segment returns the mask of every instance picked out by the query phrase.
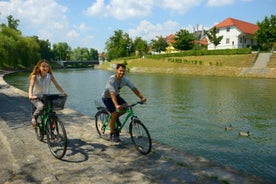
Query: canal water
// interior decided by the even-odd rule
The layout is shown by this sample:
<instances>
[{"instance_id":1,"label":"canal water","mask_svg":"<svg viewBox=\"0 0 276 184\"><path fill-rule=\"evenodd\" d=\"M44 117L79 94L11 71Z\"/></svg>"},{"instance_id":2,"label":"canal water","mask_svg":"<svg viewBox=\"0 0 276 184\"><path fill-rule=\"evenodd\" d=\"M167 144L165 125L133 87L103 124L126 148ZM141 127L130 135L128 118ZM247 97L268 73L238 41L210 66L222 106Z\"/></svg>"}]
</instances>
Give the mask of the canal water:
<instances>
[{"instance_id":1,"label":"canal water","mask_svg":"<svg viewBox=\"0 0 276 184\"><path fill-rule=\"evenodd\" d=\"M127 75L148 100L147 104L136 108L136 112L148 128L153 139L176 148L195 155L202 156L214 162L253 174L270 181L276 182L276 80L268 79L233 78L219 77L209 77L163 74L149 74L127 73ZM92 69L67 69L63 70L55 70L54 74L57 80L65 90L69 96L65 106L89 115L94 116L96 112L94 100L99 99L104 88L107 78L114 72ZM7 82L24 90L27 91L28 87L28 73L18 73L4 77ZM121 92L123 97L130 103L138 100L136 96L126 87ZM249 131L251 135L248 137L239 136L239 132L246 132ZM225 127L232 125L233 129L225 132ZM53 87L52 94L57 91Z\"/></svg>"}]
</instances>

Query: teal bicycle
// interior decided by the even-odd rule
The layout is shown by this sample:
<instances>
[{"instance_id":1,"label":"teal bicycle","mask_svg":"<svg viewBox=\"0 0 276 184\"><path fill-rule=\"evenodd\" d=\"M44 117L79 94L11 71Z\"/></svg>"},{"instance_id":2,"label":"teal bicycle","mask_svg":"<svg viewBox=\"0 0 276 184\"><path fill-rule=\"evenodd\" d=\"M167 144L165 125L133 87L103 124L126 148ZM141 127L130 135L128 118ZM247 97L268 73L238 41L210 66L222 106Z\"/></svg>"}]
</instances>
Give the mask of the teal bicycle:
<instances>
[{"instance_id":1,"label":"teal bicycle","mask_svg":"<svg viewBox=\"0 0 276 184\"><path fill-rule=\"evenodd\" d=\"M45 95L39 100L42 100L45 105L45 107L42 114L37 118L38 127L35 128L36 137L39 141L43 141L46 134L47 138L47 143L50 150L50 151L55 158L60 159L65 155L67 148L67 136L65 128L62 122L58 117L55 111L56 110L60 110L64 108L64 105L67 97L66 96L62 96L58 94L48 94L50 95ZM35 108L36 107L32 105L32 113L34 112Z\"/></svg>"},{"instance_id":2,"label":"teal bicycle","mask_svg":"<svg viewBox=\"0 0 276 184\"><path fill-rule=\"evenodd\" d=\"M122 123L117 121L115 124L116 132L121 133L122 130L130 118L129 128L129 132L132 142L137 150L139 152L142 154L146 155L146 154L150 153L152 146L152 141L149 133L146 127L145 126L134 112L132 108L139 104L142 106L143 102L136 102L136 103L129 105L126 107L121 111L119 113L125 114L125 118L123 122ZM99 103L99 101L95 101L96 107L98 111L95 116L95 123L97 131L99 135L99 136L103 138L108 137L110 128L109 129L109 124L111 116L110 112L107 109L103 104Z\"/></svg>"}]
</instances>

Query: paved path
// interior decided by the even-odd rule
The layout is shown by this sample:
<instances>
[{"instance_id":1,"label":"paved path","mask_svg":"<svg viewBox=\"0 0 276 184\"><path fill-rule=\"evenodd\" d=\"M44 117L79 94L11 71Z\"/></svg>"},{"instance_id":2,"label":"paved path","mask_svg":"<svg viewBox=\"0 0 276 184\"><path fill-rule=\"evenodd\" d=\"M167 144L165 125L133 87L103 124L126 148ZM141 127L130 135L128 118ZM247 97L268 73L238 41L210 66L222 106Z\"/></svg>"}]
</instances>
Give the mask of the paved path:
<instances>
[{"instance_id":1,"label":"paved path","mask_svg":"<svg viewBox=\"0 0 276 184\"><path fill-rule=\"evenodd\" d=\"M253 69L266 68L268 62L269 62L271 55L271 53L259 53L258 57L255 63L254 64Z\"/></svg>"},{"instance_id":2,"label":"paved path","mask_svg":"<svg viewBox=\"0 0 276 184\"><path fill-rule=\"evenodd\" d=\"M131 143L128 136L122 138L124 143L117 145L99 138L94 127L94 120L93 118L70 109L66 109L59 113L65 125L69 140L68 150L63 160L57 160L51 154L46 143L40 142L36 140L33 128L30 123L30 103L26 96L26 93L6 84L0 75L0 164L0 183L8 184L35 183L40 183L44 184L53 183L76 183L80 184L93 183L137 183L141 184L158 183L189 183L196 184L200 183L209 184L223 183L223 181L234 184L241 183L246 184L267 183L255 177L224 167L212 163L201 157L195 157L186 153L179 151L168 146L153 142L153 152L145 156L139 154L135 149Z\"/></svg>"}]
</instances>

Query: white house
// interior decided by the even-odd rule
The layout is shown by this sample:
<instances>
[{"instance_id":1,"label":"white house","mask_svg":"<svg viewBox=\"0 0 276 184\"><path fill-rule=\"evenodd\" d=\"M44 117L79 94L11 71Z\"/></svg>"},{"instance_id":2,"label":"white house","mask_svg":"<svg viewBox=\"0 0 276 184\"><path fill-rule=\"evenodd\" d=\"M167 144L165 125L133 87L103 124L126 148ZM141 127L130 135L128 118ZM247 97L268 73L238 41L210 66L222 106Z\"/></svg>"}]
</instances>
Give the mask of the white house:
<instances>
[{"instance_id":1,"label":"white house","mask_svg":"<svg viewBox=\"0 0 276 184\"><path fill-rule=\"evenodd\" d=\"M251 47L257 44L256 39L255 41L253 37L255 32L259 29L258 25L231 18L228 18L216 25L217 32L216 36L223 36L223 38L220 43L215 49L214 44L210 43L209 39L208 41L208 50L219 49L227 49L240 48L244 48Z\"/></svg>"}]
</instances>

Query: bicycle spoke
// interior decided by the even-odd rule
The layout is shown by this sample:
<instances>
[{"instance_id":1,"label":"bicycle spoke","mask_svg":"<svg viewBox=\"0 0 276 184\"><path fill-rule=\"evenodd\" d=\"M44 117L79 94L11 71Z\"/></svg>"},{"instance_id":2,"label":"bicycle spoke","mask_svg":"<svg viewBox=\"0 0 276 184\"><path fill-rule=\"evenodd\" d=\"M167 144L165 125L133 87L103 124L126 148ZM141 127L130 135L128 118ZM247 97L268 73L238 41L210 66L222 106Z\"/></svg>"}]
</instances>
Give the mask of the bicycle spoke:
<instances>
[{"instance_id":1,"label":"bicycle spoke","mask_svg":"<svg viewBox=\"0 0 276 184\"><path fill-rule=\"evenodd\" d=\"M138 120L135 120L131 122L130 127L130 131L131 139L137 150L138 151L143 154L148 154L151 150L151 139L148 131L144 125Z\"/></svg>"},{"instance_id":2,"label":"bicycle spoke","mask_svg":"<svg viewBox=\"0 0 276 184\"><path fill-rule=\"evenodd\" d=\"M52 118L47 124L47 137L48 145L52 154L57 158L60 159L64 156L67 149L67 137L65 129L63 123L57 118Z\"/></svg>"},{"instance_id":3,"label":"bicycle spoke","mask_svg":"<svg viewBox=\"0 0 276 184\"><path fill-rule=\"evenodd\" d=\"M95 119L95 123L98 134L102 137L105 133L105 132L108 127L108 113L104 111L100 111L96 114Z\"/></svg>"}]
</instances>

